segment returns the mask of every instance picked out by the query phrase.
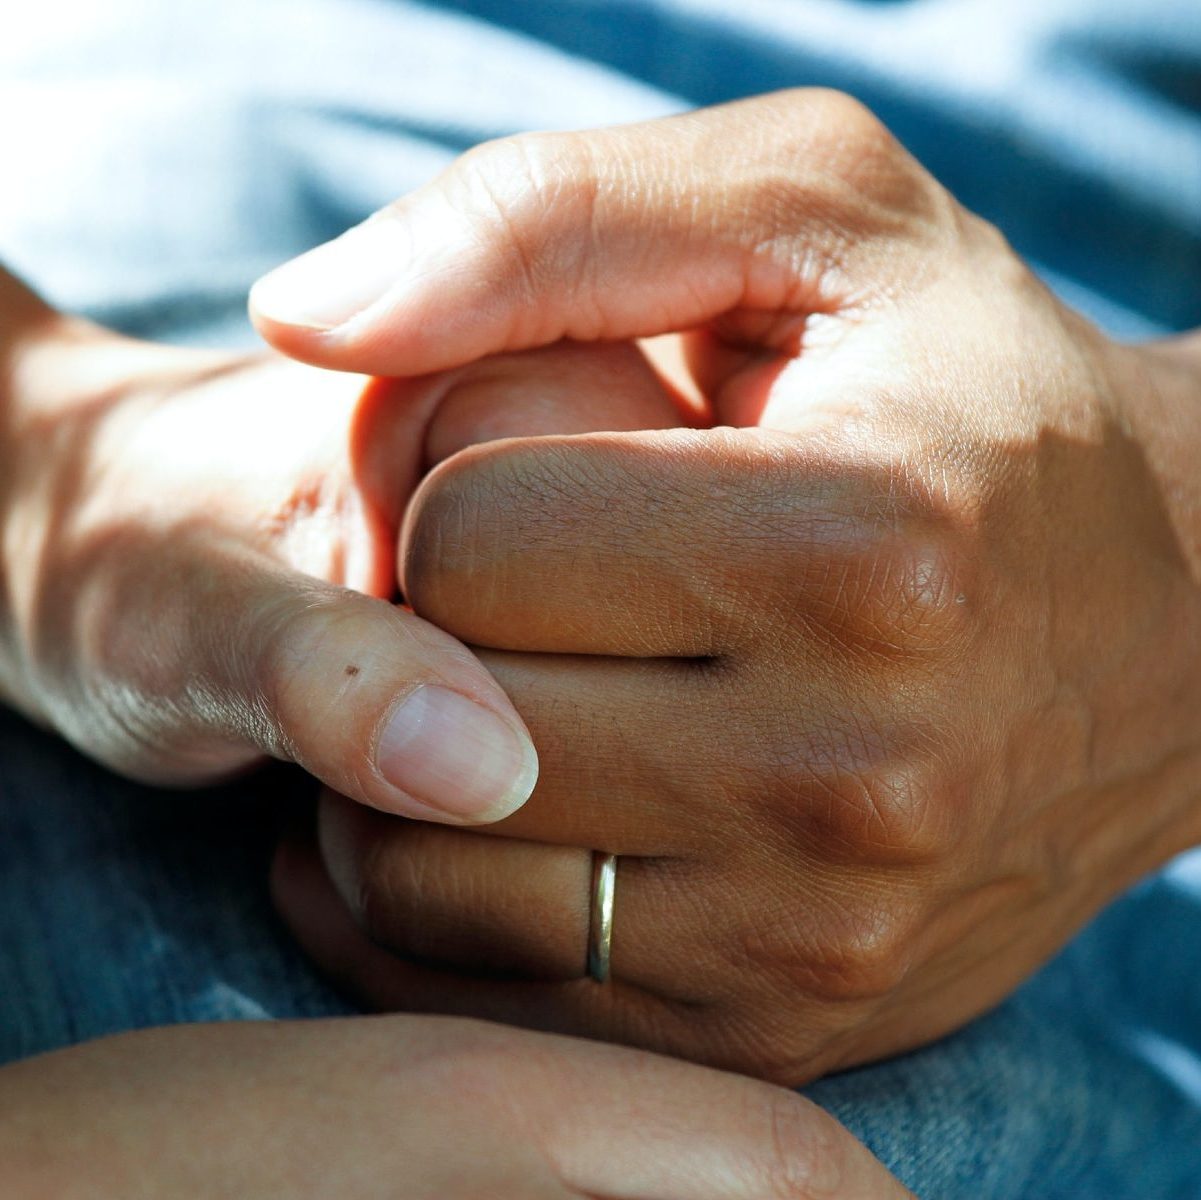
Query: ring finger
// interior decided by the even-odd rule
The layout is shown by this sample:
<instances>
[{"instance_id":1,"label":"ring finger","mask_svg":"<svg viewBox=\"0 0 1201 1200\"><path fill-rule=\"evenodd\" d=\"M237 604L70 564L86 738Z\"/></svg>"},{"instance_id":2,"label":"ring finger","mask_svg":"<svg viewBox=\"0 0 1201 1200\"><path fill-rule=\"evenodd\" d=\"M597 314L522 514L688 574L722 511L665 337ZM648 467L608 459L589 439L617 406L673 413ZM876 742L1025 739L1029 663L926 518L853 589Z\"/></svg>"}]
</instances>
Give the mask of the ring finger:
<instances>
[{"instance_id":1,"label":"ring finger","mask_svg":"<svg viewBox=\"0 0 1201 1200\"><path fill-rule=\"evenodd\" d=\"M417 963L472 975L559 982L586 978L595 890L590 849L479 835L388 817L330 792L322 796L318 829L322 854L336 889L361 929L373 942ZM698 867L683 859L619 857L610 952L612 979L670 998L698 1004L707 998L699 987L682 995L681 981L696 978L684 968L693 955L680 897L691 892L685 878ZM684 918L677 929L665 915L675 913Z\"/></svg>"}]
</instances>

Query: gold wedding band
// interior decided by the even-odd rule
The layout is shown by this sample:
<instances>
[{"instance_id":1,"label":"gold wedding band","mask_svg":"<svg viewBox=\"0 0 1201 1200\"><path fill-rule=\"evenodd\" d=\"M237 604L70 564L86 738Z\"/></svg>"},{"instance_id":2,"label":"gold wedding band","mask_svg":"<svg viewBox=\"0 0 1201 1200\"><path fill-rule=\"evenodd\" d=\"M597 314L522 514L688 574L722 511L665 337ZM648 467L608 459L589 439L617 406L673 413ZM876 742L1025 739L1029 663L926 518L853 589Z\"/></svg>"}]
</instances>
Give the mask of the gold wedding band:
<instances>
[{"instance_id":1,"label":"gold wedding band","mask_svg":"<svg viewBox=\"0 0 1201 1200\"><path fill-rule=\"evenodd\" d=\"M603 983L609 978L610 968L614 902L617 862L617 855L594 850L592 862L592 897L588 954L588 973L596 982Z\"/></svg>"}]
</instances>

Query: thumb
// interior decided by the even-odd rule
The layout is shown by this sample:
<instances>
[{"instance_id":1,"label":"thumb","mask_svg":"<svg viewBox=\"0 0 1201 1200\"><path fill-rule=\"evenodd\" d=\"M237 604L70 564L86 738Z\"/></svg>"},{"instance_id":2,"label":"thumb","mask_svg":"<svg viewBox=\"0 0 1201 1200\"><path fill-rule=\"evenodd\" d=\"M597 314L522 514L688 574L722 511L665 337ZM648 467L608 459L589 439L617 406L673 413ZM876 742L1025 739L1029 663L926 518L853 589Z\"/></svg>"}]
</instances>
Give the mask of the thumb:
<instances>
[{"instance_id":1,"label":"thumb","mask_svg":"<svg viewBox=\"0 0 1201 1200\"><path fill-rule=\"evenodd\" d=\"M155 559L133 556L144 565L135 578L111 579L105 603L93 607L93 628L81 631L93 654L87 695L71 709L84 715L82 728L64 730L90 752L129 774L158 783L198 783L248 765L262 753L293 762L355 799L383 810L426 820L460 823L497 820L527 800L537 776L537 758L527 731L502 689L465 646L406 609L296 573L239 550L215 559L212 545L190 546L184 536Z\"/></svg>"},{"instance_id":2,"label":"thumb","mask_svg":"<svg viewBox=\"0 0 1201 1200\"><path fill-rule=\"evenodd\" d=\"M945 193L864 108L839 93L806 90L782 93L643 124L585 133L524 135L487 144L463 156L438 179L351 230L261 279L251 293L251 314L264 337L288 355L323 366L384 375L411 375L454 367L490 354L545 345L567 338L585 341L646 337L700 326L725 317L724 329L738 342L796 353L807 316L834 314L895 292L900 281L921 272L921 251L940 227L935 218L946 210Z\"/></svg>"}]
</instances>

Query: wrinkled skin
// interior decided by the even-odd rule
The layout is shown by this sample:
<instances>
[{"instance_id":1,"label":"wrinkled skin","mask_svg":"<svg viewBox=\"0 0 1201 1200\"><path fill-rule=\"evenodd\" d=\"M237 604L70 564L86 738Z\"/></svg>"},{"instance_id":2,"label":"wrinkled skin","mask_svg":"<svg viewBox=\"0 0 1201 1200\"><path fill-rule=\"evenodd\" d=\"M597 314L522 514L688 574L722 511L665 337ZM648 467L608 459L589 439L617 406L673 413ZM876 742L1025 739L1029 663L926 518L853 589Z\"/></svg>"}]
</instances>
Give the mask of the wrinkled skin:
<instances>
[{"instance_id":1,"label":"wrinkled skin","mask_svg":"<svg viewBox=\"0 0 1201 1200\"><path fill-rule=\"evenodd\" d=\"M512 138L470 153L437 181L261 285L253 298L260 328L281 350L320 365L390 374L430 372L546 343L675 335L716 429L498 441L451 456L420 485L401 539L400 580L414 611L474 647L523 715L543 766L531 801L501 824L464 831L396 820L328 795L314 845L291 860L325 864L323 888L298 888L286 864L275 875L278 900L302 942L346 986L378 1007L463 1013L633 1043L791 1083L928 1042L998 1002L1122 888L1201 836L1201 479L1201 353L1195 340L1137 348L1115 345L1048 295L993 229L961 208L852 100L798 91L621 130ZM612 982L585 978L591 850L619 854ZM366 307L329 316L280 298L372 258ZM359 934L327 937L323 913L350 913Z\"/></svg>"}]
</instances>

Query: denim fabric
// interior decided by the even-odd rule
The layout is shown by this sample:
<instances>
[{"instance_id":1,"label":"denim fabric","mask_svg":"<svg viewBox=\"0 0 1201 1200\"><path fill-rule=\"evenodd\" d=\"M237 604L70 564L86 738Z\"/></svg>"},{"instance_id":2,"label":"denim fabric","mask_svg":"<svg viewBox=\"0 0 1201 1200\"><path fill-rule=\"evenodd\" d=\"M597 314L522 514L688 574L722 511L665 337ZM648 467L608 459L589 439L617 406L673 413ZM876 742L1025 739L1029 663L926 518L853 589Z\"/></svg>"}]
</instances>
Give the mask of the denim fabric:
<instances>
[{"instance_id":1,"label":"denim fabric","mask_svg":"<svg viewBox=\"0 0 1201 1200\"><path fill-rule=\"evenodd\" d=\"M963 201L996 222L1063 295L1115 334L1132 337L1201 323L1201 2L1170 0L480 0L427 5L391 0L208 0L204 5L143 0L41 0L0 41L1 256L58 302L138 335L246 345L244 290L259 273L426 179L462 147L511 130L608 124L787 85L824 83L864 98ZM1201 1197L1201 859L1191 857L1121 899L1001 1009L941 1044L907 1057L825 1080L810 1089L926 1199ZM280 813L294 809L306 787L295 774L278 771L220 791L175 796L123 783L0 712L0 1061L132 1026L203 1019L314 1016L350 1011L309 969L273 917L264 890L267 853Z\"/></svg>"}]
</instances>

